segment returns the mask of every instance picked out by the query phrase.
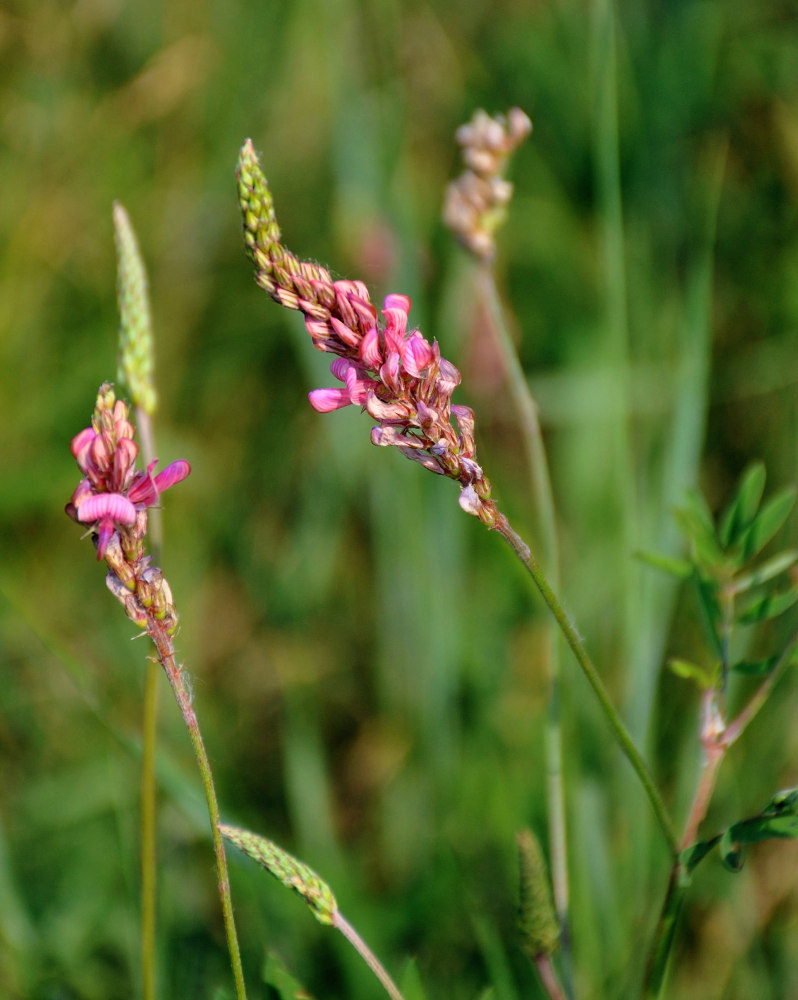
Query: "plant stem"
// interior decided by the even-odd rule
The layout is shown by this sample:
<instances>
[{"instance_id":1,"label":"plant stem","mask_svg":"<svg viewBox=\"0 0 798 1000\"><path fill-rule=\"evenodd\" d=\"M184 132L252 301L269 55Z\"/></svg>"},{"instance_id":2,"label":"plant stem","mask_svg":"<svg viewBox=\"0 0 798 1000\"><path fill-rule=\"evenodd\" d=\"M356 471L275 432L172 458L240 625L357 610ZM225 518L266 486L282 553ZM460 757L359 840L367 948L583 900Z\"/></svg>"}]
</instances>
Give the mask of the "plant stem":
<instances>
[{"instance_id":1,"label":"plant stem","mask_svg":"<svg viewBox=\"0 0 798 1000\"><path fill-rule=\"evenodd\" d=\"M339 929L360 955L378 979L392 1000L404 1000L402 994L380 962L356 930L340 912L336 910L333 922L333 926Z\"/></svg>"},{"instance_id":2,"label":"plant stem","mask_svg":"<svg viewBox=\"0 0 798 1000\"><path fill-rule=\"evenodd\" d=\"M793 653L798 645L798 630L796 630L789 639L777 662L769 674L734 721L728 725L723 735L723 742L728 749L741 735L762 707L776 684L781 678L791 663Z\"/></svg>"},{"instance_id":3,"label":"plant stem","mask_svg":"<svg viewBox=\"0 0 798 1000\"><path fill-rule=\"evenodd\" d=\"M706 691L703 696L701 741L704 747L704 760L681 841L681 849L685 850L697 842L699 828L706 815L720 768L727 752L761 708L773 688L788 666L798 641L798 629L788 641L773 669L734 721L724 728L715 706L716 691L712 689ZM683 862L678 857L673 864L663 907L657 926L645 978L643 1000L655 1000L660 996L679 912L688 884Z\"/></svg>"},{"instance_id":4,"label":"plant stem","mask_svg":"<svg viewBox=\"0 0 798 1000\"><path fill-rule=\"evenodd\" d=\"M679 846L673 824L647 767L617 711L613 705L599 675L574 627L528 546L512 528L505 517L496 523L496 529L506 540L532 577L540 593L553 615L568 645L591 686L596 696L619 746L631 764L643 787L672 855L675 859L679 853Z\"/></svg>"},{"instance_id":5,"label":"plant stem","mask_svg":"<svg viewBox=\"0 0 798 1000\"><path fill-rule=\"evenodd\" d=\"M147 630L156 647L159 660L166 674L186 724L201 774L211 826L216 861L218 885L222 906L226 934L235 983L237 1000L247 1000L239 946L235 927L230 886L223 839L219 830L220 816L210 765L198 724L188 693L181 679L181 669L176 664L172 639L161 623L149 614Z\"/></svg>"},{"instance_id":6,"label":"plant stem","mask_svg":"<svg viewBox=\"0 0 798 1000\"><path fill-rule=\"evenodd\" d=\"M683 878L684 871L682 863L677 860L671 870L665 898L654 938L654 944L650 953L644 980L642 1000L656 1000L660 997L679 915L687 888L686 882Z\"/></svg>"},{"instance_id":7,"label":"plant stem","mask_svg":"<svg viewBox=\"0 0 798 1000\"><path fill-rule=\"evenodd\" d=\"M478 268L480 290L504 364L509 391L518 416L518 422L526 453L542 545L542 562L555 590L559 587L559 550L554 503L547 458L536 405L507 327L492 264L484 261ZM546 792L553 895L560 927L564 977L569 997L573 992L570 953L568 847L563 766L560 696L560 651L557 624L551 617L548 622L549 640L546 659L548 692L545 728Z\"/></svg>"},{"instance_id":8,"label":"plant stem","mask_svg":"<svg viewBox=\"0 0 798 1000\"><path fill-rule=\"evenodd\" d=\"M142 728L141 791L141 954L142 992L144 1000L154 1000L156 993L155 979L156 969L156 881L157 877L156 852L156 788L154 760L155 756L158 694L158 665L148 657L145 675Z\"/></svg>"},{"instance_id":9,"label":"plant stem","mask_svg":"<svg viewBox=\"0 0 798 1000\"><path fill-rule=\"evenodd\" d=\"M142 749L140 786L141 802L141 843L140 852L141 874L141 963L143 1000L156 1000L156 924L157 868L156 805L155 756L157 740L158 685L158 665L148 658L146 663L142 720ZM154 460L154 443L151 417L143 407L135 406L136 422L142 445L142 454L146 466ZM162 518L160 509L154 508L150 515L150 541L155 565L161 565Z\"/></svg>"},{"instance_id":10,"label":"plant stem","mask_svg":"<svg viewBox=\"0 0 798 1000\"><path fill-rule=\"evenodd\" d=\"M566 995L557 977L556 973L552 964L550 956L544 954L537 956L534 961L543 986L551 1000L566 1000Z\"/></svg>"}]
</instances>

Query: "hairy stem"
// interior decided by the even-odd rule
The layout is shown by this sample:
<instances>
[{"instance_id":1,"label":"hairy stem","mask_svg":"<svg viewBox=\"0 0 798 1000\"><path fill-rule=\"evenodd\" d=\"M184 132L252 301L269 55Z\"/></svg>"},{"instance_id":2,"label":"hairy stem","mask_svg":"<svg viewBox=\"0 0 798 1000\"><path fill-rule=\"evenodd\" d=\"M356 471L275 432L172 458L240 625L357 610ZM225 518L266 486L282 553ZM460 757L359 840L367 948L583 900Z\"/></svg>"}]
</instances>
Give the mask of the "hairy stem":
<instances>
[{"instance_id":1,"label":"hairy stem","mask_svg":"<svg viewBox=\"0 0 798 1000\"><path fill-rule=\"evenodd\" d=\"M617 742L635 771L648 798L658 823L674 858L679 855L679 846L673 824L647 767L632 738L612 703L600 677L573 625L526 543L511 527L507 519L503 518L496 523L496 529L506 540L532 577L535 584L554 617L568 645L594 692Z\"/></svg>"},{"instance_id":2,"label":"hairy stem","mask_svg":"<svg viewBox=\"0 0 798 1000\"><path fill-rule=\"evenodd\" d=\"M156 793L155 760L157 738L158 686L158 665L148 658L146 665L142 719L142 750L140 784L141 804L141 843L140 852L141 874L141 963L143 1000L156 1000L156 916L157 882ZM155 457L151 416L142 406L136 406L136 415L145 465L149 465ZM162 534L161 509L153 509L150 516L150 540L154 559L157 565L161 564L160 554Z\"/></svg>"},{"instance_id":3,"label":"hairy stem","mask_svg":"<svg viewBox=\"0 0 798 1000\"><path fill-rule=\"evenodd\" d=\"M491 261L479 266L480 290L504 364L509 391L516 411L530 475L536 513L540 528L543 567L556 590L559 586L559 550L554 503L547 457L536 406L506 323ZM556 620L550 618L548 623L549 639L546 658L548 687L545 732L546 788L553 896L560 925L564 975L569 995L573 993L570 956L568 847L563 766L560 696L560 659L559 636Z\"/></svg>"},{"instance_id":4,"label":"hairy stem","mask_svg":"<svg viewBox=\"0 0 798 1000\"><path fill-rule=\"evenodd\" d=\"M247 1000L239 945L235 926L227 865L223 839L219 829L220 815L210 765L198 724L188 693L181 679L181 669L176 665L173 641L161 623L152 616L148 616L148 632L156 647L159 660L166 674L186 724L200 771L210 820L216 861L218 885L222 906L226 934L235 983L237 1000Z\"/></svg>"},{"instance_id":5,"label":"hairy stem","mask_svg":"<svg viewBox=\"0 0 798 1000\"><path fill-rule=\"evenodd\" d=\"M156 797L155 760L158 682L158 665L148 658L146 668L144 689L141 773L141 844L140 851L141 873L141 955L142 991L144 1000L156 1000L156 885L157 877L156 834Z\"/></svg>"}]
</instances>

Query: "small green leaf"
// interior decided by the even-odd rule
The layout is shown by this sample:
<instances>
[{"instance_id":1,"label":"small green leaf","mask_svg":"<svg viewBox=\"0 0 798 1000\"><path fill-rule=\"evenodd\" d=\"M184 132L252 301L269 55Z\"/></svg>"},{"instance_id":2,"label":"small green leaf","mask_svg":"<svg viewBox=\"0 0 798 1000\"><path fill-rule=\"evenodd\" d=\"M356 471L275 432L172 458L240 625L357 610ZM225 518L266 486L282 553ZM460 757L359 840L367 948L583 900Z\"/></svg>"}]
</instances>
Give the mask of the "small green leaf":
<instances>
[{"instance_id":1,"label":"small green leaf","mask_svg":"<svg viewBox=\"0 0 798 1000\"><path fill-rule=\"evenodd\" d=\"M404 967L399 984L401 993L405 1000L426 1000L426 994L424 990L416 959L412 958L407 961Z\"/></svg>"},{"instance_id":2,"label":"small green leaf","mask_svg":"<svg viewBox=\"0 0 798 1000\"><path fill-rule=\"evenodd\" d=\"M782 552L769 559L753 570L737 578L734 582L735 593L740 594L756 586L769 581L788 569L798 561L798 550L789 549Z\"/></svg>"},{"instance_id":3,"label":"small green leaf","mask_svg":"<svg viewBox=\"0 0 798 1000\"><path fill-rule=\"evenodd\" d=\"M795 501L796 492L794 487L787 487L776 494L767 502L756 517L739 538L744 560L750 560L770 541L786 521Z\"/></svg>"},{"instance_id":4,"label":"small green leaf","mask_svg":"<svg viewBox=\"0 0 798 1000\"><path fill-rule=\"evenodd\" d=\"M689 579L693 573L693 567L690 561L649 551L639 551L635 553L635 557L657 569L683 580Z\"/></svg>"},{"instance_id":5,"label":"small green leaf","mask_svg":"<svg viewBox=\"0 0 798 1000\"><path fill-rule=\"evenodd\" d=\"M757 816L735 823L724 832L720 841L720 850L724 865L732 871L740 871L743 863L743 847L770 839L798 839L798 788L790 788L776 793L762 812Z\"/></svg>"},{"instance_id":6,"label":"small green leaf","mask_svg":"<svg viewBox=\"0 0 798 1000\"><path fill-rule=\"evenodd\" d=\"M699 602L710 637L714 653L722 660L724 656L723 646L718 633L718 629L722 620L722 613L717 595L718 588L716 582L706 580L699 577L696 582L697 593Z\"/></svg>"},{"instance_id":7,"label":"small green leaf","mask_svg":"<svg viewBox=\"0 0 798 1000\"><path fill-rule=\"evenodd\" d=\"M764 659L758 660L743 660L734 664L731 668L734 672L749 676L764 676L770 673L780 658L777 654Z\"/></svg>"},{"instance_id":8,"label":"small green leaf","mask_svg":"<svg viewBox=\"0 0 798 1000\"><path fill-rule=\"evenodd\" d=\"M742 624L751 624L771 619L781 614L798 601L798 589L792 589L781 593L765 594L739 612L736 616L736 621Z\"/></svg>"},{"instance_id":9,"label":"small green leaf","mask_svg":"<svg viewBox=\"0 0 798 1000\"><path fill-rule=\"evenodd\" d=\"M671 658L668 662L668 666L671 671L678 676L690 680L695 681L700 688L707 689L714 685L717 675L717 668L708 668L680 658Z\"/></svg>"},{"instance_id":10,"label":"small green leaf","mask_svg":"<svg viewBox=\"0 0 798 1000\"><path fill-rule=\"evenodd\" d=\"M300 984L286 968L281 958L271 951L266 955L262 971L263 982L277 993L280 1000L311 1000L311 994Z\"/></svg>"},{"instance_id":11,"label":"small green leaf","mask_svg":"<svg viewBox=\"0 0 798 1000\"><path fill-rule=\"evenodd\" d=\"M690 542L696 558L704 566L712 568L725 564L725 556L719 544L711 514L702 495L696 491L687 491L685 505L675 511L675 516L682 531Z\"/></svg>"},{"instance_id":12,"label":"small green leaf","mask_svg":"<svg viewBox=\"0 0 798 1000\"><path fill-rule=\"evenodd\" d=\"M692 845L681 853L681 859L684 870L681 880L682 886L686 888L690 883L692 874L695 869L703 858L709 853L718 841L718 837L707 842L701 841Z\"/></svg>"},{"instance_id":13,"label":"small green leaf","mask_svg":"<svg viewBox=\"0 0 798 1000\"><path fill-rule=\"evenodd\" d=\"M756 515L764 490L766 475L764 464L759 461L750 465L741 476L737 490L721 517L719 524L719 536L722 546L727 547L735 543L741 534L749 525Z\"/></svg>"}]
</instances>

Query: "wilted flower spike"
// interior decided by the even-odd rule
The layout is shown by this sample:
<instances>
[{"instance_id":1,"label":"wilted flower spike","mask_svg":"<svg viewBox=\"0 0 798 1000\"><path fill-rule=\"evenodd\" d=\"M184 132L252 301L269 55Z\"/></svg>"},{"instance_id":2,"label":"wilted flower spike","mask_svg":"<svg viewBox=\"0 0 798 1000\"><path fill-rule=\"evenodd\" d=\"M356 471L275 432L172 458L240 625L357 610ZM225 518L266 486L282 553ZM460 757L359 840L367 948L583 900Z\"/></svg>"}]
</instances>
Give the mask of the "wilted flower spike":
<instances>
[{"instance_id":1,"label":"wilted flower spike","mask_svg":"<svg viewBox=\"0 0 798 1000\"><path fill-rule=\"evenodd\" d=\"M512 108L506 116L491 117L479 109L469 123L458 128L455 137L463 149L463 159L467 170L447 186L443 214L444 222L463 245L479 260L490 261L495 254L494 233L505 219L506 207L512 196L512 185L501 176L508 158L530 133L532 128L530 120L520 108Z\"/></svg>"},{"instance_id":2,"label":"wilted flower spike","mask_svg":"<svg viewBox=\"0 0 798 1000\"><path fill-rule=\"evenodd\" d=\"M272 197L251 142L247 140L240 151L237 174L246 248L256 268L257 281L280 305L303 312L307 330L316 348L336 355L330 373L344 385L313 390L309 395L310 406L323 414L350 405L363 406L377 423L370 437L375 446L396 446L407 458L460 483L462 508L493 528L507 523L490 497L490 485L475 459L473 415L463 423L459 434L452 422L451 395L461 379L457 368L441 356L438 343L428 341L418 329L409 329L411 299L396 292L385 297L380 318L362 281L334 280L317 264L300 260L282 245ZM494 153L499 156L503 147L499 141ZM514 137L521 128L516 121Z\"/></svg>"}]
</instances>

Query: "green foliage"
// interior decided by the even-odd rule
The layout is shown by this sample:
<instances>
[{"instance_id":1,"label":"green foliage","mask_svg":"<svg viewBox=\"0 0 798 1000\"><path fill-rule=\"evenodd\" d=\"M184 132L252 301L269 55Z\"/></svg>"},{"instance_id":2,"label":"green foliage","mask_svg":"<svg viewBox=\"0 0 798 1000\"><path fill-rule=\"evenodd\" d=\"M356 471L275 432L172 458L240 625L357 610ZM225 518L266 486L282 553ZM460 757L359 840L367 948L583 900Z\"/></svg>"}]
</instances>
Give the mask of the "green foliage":
<instances>
[{"instance_id":1,"label":"green foliage","mask_svg":"<svg viewBox=\"0 0 798 1000\"><path fill-rule=\"evenodd\" d=\"M697 491L688 491L683 506L676 510L676 519L688 542L691 558L687 560L651 553L638 554L644 562L680 580L692 582L709 636L710 652L717 657L716 666L707 668L680 657L670 658L669 667L676 675L693 681L701 688L724 687L728 670L747 676L765 676L780 662L781 652L757 658L733 656L731 642L735 626L758 625L785 614L798 600L798 585L789 577L787 589L775 590L779 580L796 563L797 553L791 549L776 554L757 566L750 565L783 526L794 504L796 491L791 487L781 490L762 506L766 475L764 465L756 461L743 472L733 496L715 521L704 497ZM746 595L741 607L736 606L739 595Z\"/></svg>"},{"instance_id":2,"label":"green foliage","mask_svg":"<svg viewBox=\"0 0 798 1000\"><path fill-rule=\"evenodd\" d=\"M646 548L681 558L668 512L699 479L712 501L728 492L747 456L763 456L773 483L796 477L792 374L798 350L798 228L795 224L798 32L787 4L744 0L625 4L425 3L159 4L9 2L0 15L2 146L0 153L0 454L2 840L0 855L0 997L126 1000L137 993L138 765L143 648L104 591L102 575L61 511L77 480L67 443L89 418L94 388L114 373L117 318L110 205L120 198L133 218L150 275L158 376L157 453L188 458L195 470L180 496L164 497L164 561L181 615L179 653L190 675L226 818L266 832L330 876L344 907L391 969L415 954L427 996L466 1000L490 992L490 973L464 910L464 889L475 899L520 996L538 989L514 940L513 831L543 823L541 626L508 553L455 509L445 484L368 445L368 422L357 413L311 415L305 393L329 377L326 360L304 344L304 331L255 287L242 248L231 170L243 135L263 151L290 245L343 276L367 279L376 299L392 290L414 296L412 318L465 373L454 400L476 408L482 459L506 508L533 537L525 469L483 319L474 307L472 274L438 222L443 186L459 168L452 133L480 105L495 112L517 103L533 117L536 132L512 165L515 198L498 246L498 265L552 459L569 610L677 803L690 797L694 710L660 673L664 650L701 665L720 658L699 645L691 609L675 602L676 580L630 563L629 553ZM632 948L664 866L661 846L580 682L566 670L562 692L574 838L573 937L586 992L611 999L629 996L643 958ZM159 719L159 996L205 998L230 985L201 798L184 731L163 691ZM708 865L701 898L684 904L698 950L680 952L668 996L734 1000L781 995L798 974L790 880L767 881L753 857L735 887L720 894ZM371 997L374 989L284 892L265 892L258 871L242 863L231 873L252 992L267 948L316 996ZM796 690L789 675L718 799L722 813L778 766L794 775ZM734 577L741 598L790 571L796 553L756 563ZM762 908L749 912L750 945L722 916L756 892ZM764 632L761 649L731 651L730 662L767 660L776 631Z\"/></svg>"},{"instance_id":3,"label":"green foliage","mask_svg":"<svg viewBox=\"0 0 798 1000\"><path fill-rule=\"evenodd\" d=\"M686 878L690 876L700 862L717 845L723 864L730 872L741 872L743 865L743 852L745 847L772 839L798 839L798 787L777 792L759 814L732 824L720 834L707 841L699 841L683 852L681 858Z\"/></svg>"}]
</instances>

